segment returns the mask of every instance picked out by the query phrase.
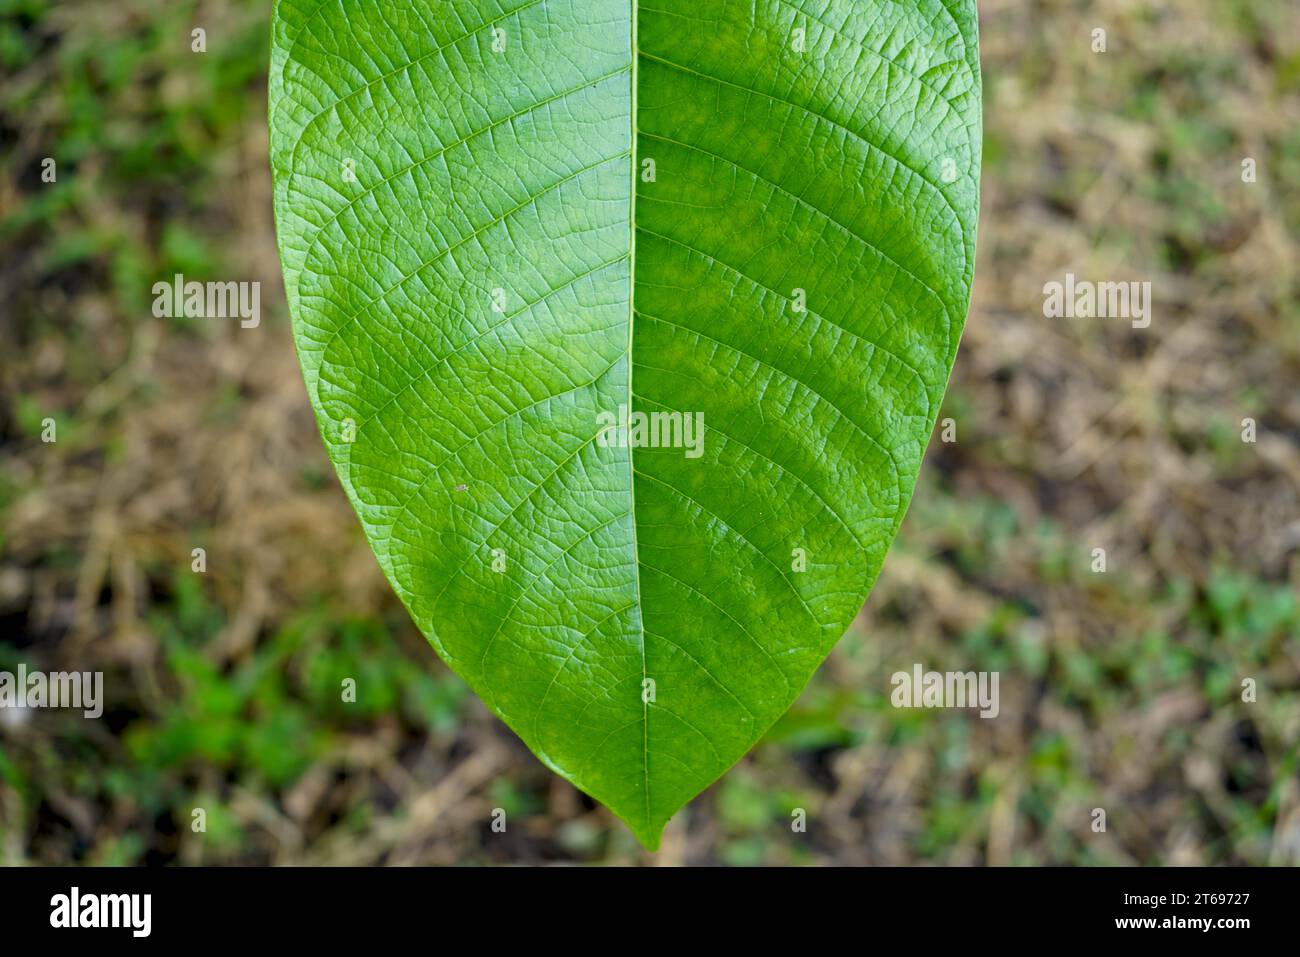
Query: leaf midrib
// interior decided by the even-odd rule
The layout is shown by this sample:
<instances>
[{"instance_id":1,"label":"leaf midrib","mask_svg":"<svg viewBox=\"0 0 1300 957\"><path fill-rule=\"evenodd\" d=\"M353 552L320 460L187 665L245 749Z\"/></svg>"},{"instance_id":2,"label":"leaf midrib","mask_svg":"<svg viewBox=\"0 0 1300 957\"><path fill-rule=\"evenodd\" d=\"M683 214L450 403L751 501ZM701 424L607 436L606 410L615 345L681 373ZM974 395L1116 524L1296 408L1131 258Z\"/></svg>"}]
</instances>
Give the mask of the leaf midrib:
<instances>
[{"instance_id":1,"label":"leaf midrib","mask_svg":"<svg viewBox=\"0 0 1300 957\"><path fill-rule=\"evenodd\" d=\"M636 235L636 202L637 198L639 129L638 124L638 0L630 0L630 77L631 89L629 119L630 129L629 256L628 335L626 352L627 362L627 382L626 407L631 415L633 399L633 328L635 315ZM628 485L632 555L635 589L635 618L640 635L642 678L639 692L643 702L643 742L642 757L645 824L651 827L651 811L649 765L648 701L645 694L648 674L646 650L646 631L644 626L635 498L635 471L632 448L629 443L627 454L629 468Z\"/></svg>"}]
</instances>

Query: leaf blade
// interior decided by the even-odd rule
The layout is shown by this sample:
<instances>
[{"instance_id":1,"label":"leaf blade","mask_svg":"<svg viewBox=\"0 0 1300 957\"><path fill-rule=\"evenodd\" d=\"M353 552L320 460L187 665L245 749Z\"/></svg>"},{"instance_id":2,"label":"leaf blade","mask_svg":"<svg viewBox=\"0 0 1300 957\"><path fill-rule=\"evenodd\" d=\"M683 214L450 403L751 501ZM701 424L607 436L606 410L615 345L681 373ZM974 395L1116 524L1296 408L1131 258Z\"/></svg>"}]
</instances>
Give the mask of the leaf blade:
<instances>
[{"instance_id":1,"label":"leaf blade","mask_svg":"<svg viewBox=\"0 0 1300 957\"><path fill-rule=\"evenodd\" d=\"M671 814L739 759L791 702L860 608L904 513L955 351L970 286L978 179L979 87L972 4L934 1L909 8L854 4L661 0L654 9L606 0L527 0L487 11L468 1L430 8L282 1L277 5L272 77L272 149L279 241L304 376L331 456L385 573L439 653L548 765L613 809L652 848ZM608 448L597 442L598 416L624 406L647 415L702 411L706 438L698 459L677 448ZM945 157L961 172L951 183L937 177ZM809 556L806 570L793 570L798 548Z\"/></svg>"}]
</instances>

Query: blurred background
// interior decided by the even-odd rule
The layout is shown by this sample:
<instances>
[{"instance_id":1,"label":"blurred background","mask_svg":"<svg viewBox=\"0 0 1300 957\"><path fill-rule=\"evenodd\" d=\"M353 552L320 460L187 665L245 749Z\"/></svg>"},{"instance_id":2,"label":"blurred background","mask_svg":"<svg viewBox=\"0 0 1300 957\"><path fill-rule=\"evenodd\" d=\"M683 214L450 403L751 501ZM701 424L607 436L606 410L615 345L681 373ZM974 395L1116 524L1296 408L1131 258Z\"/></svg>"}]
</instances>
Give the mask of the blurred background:
<instances>
[{"instance_id":1,"label":"blurred background","mask_svg":"<svg viewBox=\"0 0 1300 957\"><path fill-rule=\"evenodd\" d=\"M270 0L0 0L0 669L102 670L107 701L100 721L58 709L0 713L0 864L425 864L554 862L776 864L1300 864L1300 5L1288 0L982 0L986 133L978 262L973 303L945 410L958 441L933 441L910 512L865 610L793 709L741 764L673 820L660 855L646 855L612 816L543 768L434 655L384 581L324 455L295 360L274 243L265 109ZM916 662L941 670L1000 670L1001 716L891 708L889 675ZM262 282L262 325L153 317L151 286L172 276ZM1153 282L1153 323L1043 318L1043 286L1070 271L1082 278ZM340 675L358 678L357 703L340 702ZM791 832L792 809L807 809L807 833ZM207 53L190 52L193 28L206 29ZM192 548L206 549L207 572L191 571ZM507 833L490 830L495 807L507 810ZM45 418L57 421L57 443L40 440ZM1106 573L1091 570L1096 547L1107 549ZM1093 808L1107 810L1106 832L1093 832ZM1258 700L1242 702L1242 679L1254 679ZM207 832L192 831L193 809L205 810ZM56 182L42 181L44 158L56 160ZM1092 52L1096 28L1106 29L1106 53Z\"/></svg>"}]
</instances>

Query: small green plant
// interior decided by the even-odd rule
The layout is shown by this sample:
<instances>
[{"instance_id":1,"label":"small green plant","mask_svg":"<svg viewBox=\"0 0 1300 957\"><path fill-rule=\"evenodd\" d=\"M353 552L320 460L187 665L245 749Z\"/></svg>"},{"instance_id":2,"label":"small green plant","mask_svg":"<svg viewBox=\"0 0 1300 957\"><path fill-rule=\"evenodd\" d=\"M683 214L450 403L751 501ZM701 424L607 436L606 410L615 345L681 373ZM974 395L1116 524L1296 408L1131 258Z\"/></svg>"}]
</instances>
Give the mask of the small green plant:
<instances>
[{"instance_id":1,"label":"small green plant","mask_svg":"<svg viewBox=\"0 0 1300 957\"><path fill-rule=\"evenodd\" d=\"M972 0L888 4L663 0L653 8L612 0L455 0L437 5L279 2L273 28L270 113L278 240L302 370L328 451L387 577L437 651L548 766L611 808L650 849L673 813L732 766L790 705L861 607L904 515L958 346L973 274L981 131L976 16Z\"/></svg>"}]
</instances>

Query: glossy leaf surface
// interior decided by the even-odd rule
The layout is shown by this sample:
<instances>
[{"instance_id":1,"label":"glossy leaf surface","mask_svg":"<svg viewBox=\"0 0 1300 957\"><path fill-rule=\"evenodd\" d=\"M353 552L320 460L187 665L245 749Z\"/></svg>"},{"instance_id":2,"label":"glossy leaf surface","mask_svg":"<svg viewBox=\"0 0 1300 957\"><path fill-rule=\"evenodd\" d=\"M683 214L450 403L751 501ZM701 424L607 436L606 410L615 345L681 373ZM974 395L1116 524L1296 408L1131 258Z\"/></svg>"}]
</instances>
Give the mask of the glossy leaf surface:
<instances>
[{"instance_id":1,"label":"glossy leaf surface","mask_svg":"<svg viewBox=\"0 0 1300 957\"><path fill-rule=\"evenodd\" d=\"M789 706L862 606L905 512L957 349L973 273L980 147L980 88L974 3L963 0L619 0L279 0L273 25L271 147L279 244L303 374L331 457L384 572L438 652L548 766L614 810L650 848L673 813L735 763ZM651 436L603 428L653 413Z\"/></svg>"}]
</instances>

